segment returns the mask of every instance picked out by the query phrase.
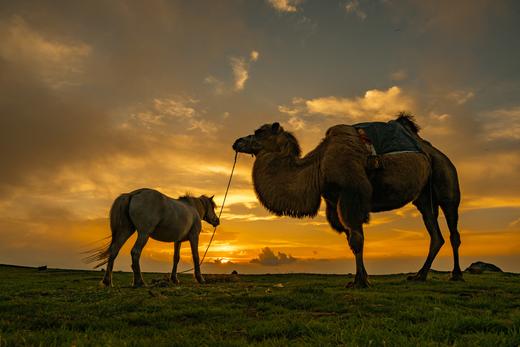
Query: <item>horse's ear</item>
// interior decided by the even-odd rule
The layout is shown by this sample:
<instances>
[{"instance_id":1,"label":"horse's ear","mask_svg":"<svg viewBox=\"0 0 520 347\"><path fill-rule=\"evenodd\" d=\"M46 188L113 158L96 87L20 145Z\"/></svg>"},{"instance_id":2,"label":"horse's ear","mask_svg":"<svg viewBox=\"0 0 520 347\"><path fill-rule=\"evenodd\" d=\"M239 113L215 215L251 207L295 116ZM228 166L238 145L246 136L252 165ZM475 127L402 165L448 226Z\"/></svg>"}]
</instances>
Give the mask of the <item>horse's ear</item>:
<instances>
[{"instance_id":1,"label":"horse's ear","mask_svg":"<svg viewBox=\"0 0 520 347\"><path fill-rule=\"evenodd\" d=\"M213 199L215 195L211 195L213 196L209 197L210 200L214 200Z\"/></svg>"},{"instance_id":2,"label":"horse's ear","mask_svg":"<svg viewBox=\"0 0 520 347\"><path fill-rule=\"evenodd\" d=\"M280 130L280 124L277 122L276 122L272 124L271 128L273 133L278 133Z\"/></svg>"}]
</instances>

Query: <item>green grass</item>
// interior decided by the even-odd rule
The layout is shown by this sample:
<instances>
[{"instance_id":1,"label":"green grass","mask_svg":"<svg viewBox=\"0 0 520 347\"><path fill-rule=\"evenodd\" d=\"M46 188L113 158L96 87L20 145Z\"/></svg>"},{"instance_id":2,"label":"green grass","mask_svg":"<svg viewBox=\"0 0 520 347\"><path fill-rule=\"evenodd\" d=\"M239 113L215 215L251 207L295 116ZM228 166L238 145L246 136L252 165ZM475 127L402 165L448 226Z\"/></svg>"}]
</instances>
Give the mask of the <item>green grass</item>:
<instances>
[{"instance_id":1,"label":"green grass","mask_svg":"<svg viewBox=\"0 0 520 347\"><path fill-rule=\"evenodd\" d=\"M207 276L208 284L201 286L196 284L190 275L180 276L181 284L176 286L131 289L131 273L114 273L114 288L104 289L97 287L103 273L90 271L50 270L39 272L35 269L0 266L0 346L143 346L240 346L249 345L270 346L303 345L326 346L336 345L359 346L516 346L520 345L520 274L465 274L466 282L450 282L446 273L432 273L426 283L409 283L403 275L371 276L372 288L361 290L343 288L351 278L329 275L241 275L236 282L225 276ZM147 283L165 276L160 274L144 274Z\"/></svg>"}]
</instances>

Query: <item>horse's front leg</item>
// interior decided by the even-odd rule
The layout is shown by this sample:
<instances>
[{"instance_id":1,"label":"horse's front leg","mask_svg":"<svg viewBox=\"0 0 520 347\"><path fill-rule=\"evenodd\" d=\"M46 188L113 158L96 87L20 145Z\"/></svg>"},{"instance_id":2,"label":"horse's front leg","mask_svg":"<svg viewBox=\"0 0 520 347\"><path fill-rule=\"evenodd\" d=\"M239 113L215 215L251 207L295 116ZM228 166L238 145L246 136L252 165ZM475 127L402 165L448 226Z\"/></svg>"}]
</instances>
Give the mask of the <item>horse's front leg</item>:
<instances>
[{"instance_id":1,"label":"horse's front leg","mask_svg":"<svg viewBox=\"0 0 520 347\"><path fill-rule=\"evenodd\" d=\"M200 284L204 284L205 282L200 270L200 263L198 251L198 247L199 235L201 227L199 224L198 228L192 228L189 238L194 266L194 272L196 279Z\"/></svg>"},{"instance_id":2,"label":"horse's front leg","mask_svg":"<svg viewBox=\"0 0 520 347\"><path fill-rule=\"evenodd\" d=\"M132 268L134 275L133 288L146 286L142 276L139 263L142 250L146 244L150 235L146 233L138 231L138 236L136 241L131 251L132 263Z\"/></svg>"},{"instance_id":3,"label":"horse's front leg","mask_svg":"<svg viewBox=\"0 0 520 347\"><path fill-rule=\"evenodd\" d=\"M177 269L180 258L180 256L181 242L175 242L174 245L173 267L170 279L174 283L178 284L180 283L177 277Z\"/></svg>"}]
</instances>

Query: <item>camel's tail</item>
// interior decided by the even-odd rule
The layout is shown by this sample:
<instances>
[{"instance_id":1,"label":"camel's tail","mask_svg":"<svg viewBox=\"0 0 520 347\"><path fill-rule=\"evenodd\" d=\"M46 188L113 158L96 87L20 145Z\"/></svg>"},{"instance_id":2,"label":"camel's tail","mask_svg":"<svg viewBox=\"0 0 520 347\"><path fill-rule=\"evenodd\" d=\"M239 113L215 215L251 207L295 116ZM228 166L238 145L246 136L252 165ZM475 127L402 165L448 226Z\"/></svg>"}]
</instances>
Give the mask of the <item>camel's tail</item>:
<instances>
[{"instance_id":1,"label":"camel's tail","mask_svg":"<svg viewBox=\"0 0 520 347\"><path fill-rule=\"evenodd\" d=\"M97 268L107 263L112 251L113 252L117 252L113 256L115 257L121 246L125 242L135 229L129 215L129 206L131 198L131 194L123 194L116 198L111 208L110 213L111 240L105 245L95 249L87 251L88 256L82 260L86 263L98 262L93 268Z\"/></svg>"}]
</instances>

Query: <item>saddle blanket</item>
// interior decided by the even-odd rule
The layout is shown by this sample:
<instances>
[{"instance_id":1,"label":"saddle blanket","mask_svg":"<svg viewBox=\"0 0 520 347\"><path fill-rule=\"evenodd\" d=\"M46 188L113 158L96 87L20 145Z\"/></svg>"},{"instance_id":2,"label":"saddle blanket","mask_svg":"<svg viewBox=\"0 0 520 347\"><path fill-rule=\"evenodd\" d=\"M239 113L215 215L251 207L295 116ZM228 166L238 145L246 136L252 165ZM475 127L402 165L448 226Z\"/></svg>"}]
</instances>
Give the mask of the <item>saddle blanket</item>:
<instances>
[{"instance_id":1,"label":"saddle blanket","mask_svg":"<svg viewBox=\"0 0 520 347\"><path fill-rule=\"evenodd\" d=\"M353 126L358 132L361 138L365 143L373 155L378 155L399 152L422 152L418 142L401 124L393 120L386 123L384 122L369 122L354 124Z\"/></svg>"}]
</instances>

